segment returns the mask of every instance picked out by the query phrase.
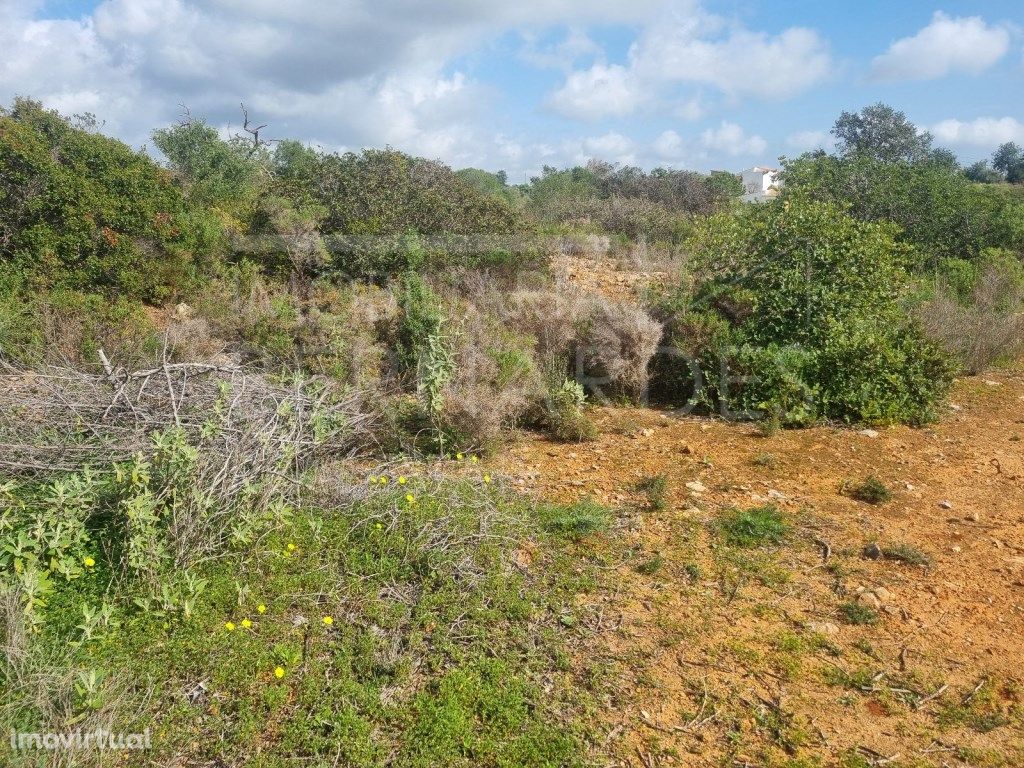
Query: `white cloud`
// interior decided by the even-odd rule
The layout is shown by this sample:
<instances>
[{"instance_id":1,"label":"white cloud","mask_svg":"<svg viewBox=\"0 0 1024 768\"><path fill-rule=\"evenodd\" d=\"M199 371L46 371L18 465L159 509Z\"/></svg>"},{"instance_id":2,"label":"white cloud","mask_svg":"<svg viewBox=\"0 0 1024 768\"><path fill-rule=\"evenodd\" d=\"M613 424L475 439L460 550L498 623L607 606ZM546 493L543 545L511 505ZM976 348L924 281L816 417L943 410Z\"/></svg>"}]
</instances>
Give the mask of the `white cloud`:
<instances>
[{"instance_id":1,"label":"white cloud","mask_svg":"<svg viewBox=\"0 0 1024 768\"><path fill-rule=\"evenodd\" d=\"M633 141L624 135L614 132L609 132L599 136L586 137L577 144L570 141L566 149L576 150L571 152L573 162L584 163L592 158L628 165L636 163L635 145Z\"/></svg>"},{"instance_id":2,"label":"white cloud","mask_svg":"<svg viewBox=\"0 0 1024 768\"><path fill-rule=\"evenodd\" d=\"M766 99L784 99L801 92L825 80L832 72L832 62L826 42L812 29L790 28L775 36L739 28L732 29L723 37L709 40L707 34L721 27L722 22L714 17L698 17L655 26L646 33L634 47L632 57L635 69L642 77L666 82L697 83L713 86L730 96L753 96Z\"/></svg>"},{"instance_id":3,"label":"white cloud","mask_svg":"<svg viewBox=\"0 0 1024 768\"><path fill-rule=\"evenodd\" d=\"M934 79L956 72L977 74L992 66L1007 53L1010 42L1009 32L1004 28L987 25L981 17L951 17L937 10L930 24L914 35L894 42L886 52L872 60L871 77L877 81L921 80Z\"/></svg>"},{"instance_id":4,"label":"white cloud","mask_svg":"<svg viewBox=\"0 0 1024 768\"><path fill-rule=\"evenodd\" d=\"M761 155L767 148L767 142L761 137L757 135L747 135L739 125L724 120L717 128L705 130L701 135L701 143L705 148L722 152L732 156L749 155Z\"/></svg>"},{"instance_id":5,"label":"white cloud","mask_svg":"<svg viewBox=\"0 0 1024 768\"><path fill-rule=\"evenodd\" d=\"M589 69L571 73L562 87L550 95L547 101L548 106L564 116L584 120L595 120L609 116L622 117L631 113L646 99L642 87L625 67L615 64L610 65L596 64Z\"/></svg>"},{"instance_id":6,"label":"white cloud","mask_svg":"<svg viewBox=\"0 0 1024 768\"><path fill-rule=\"evenodd\" d=\"M676 131L668 130L660 134L654 142L653 149L656 155L661 159L671 162L679 162L687 153L687 148L685 140Z\"/></svg>"},{"instance_id":7,"label":"white cloud","mask_svg":"<svg viewBox=\"0 0 1024 768\"><path fill-rule=\"evenodd\" d=\"M603 52L600 46L581 30L573 29L566 34L565 38L556 44L545 46L538 45L535 34L524 34L525 44L519 54L522 59L536 67L569 70L579 59L598 56Z\"/></svg>"},{"instance_id":8,"label":"white cloud","mask_svg":"<svg viewBox=\"0 0 1024 768\"><path fill-rule=\"evenodd\" d=\"M995 118L991 117L983 117L970 121L962 121L955 119L946 119L931 127L931 132L940 143L965 146L974 146L988 148L993 148L1005 142L1013 142L1024 143L1024 124L1012 117Z\"/></svg>"},{"instance_id":9,"label":"white cloud","mask_svg":"<svg viewBox=\"0 0 1024 768\"><path fill-rule=\"evenodd\" d=\"M686 85L711 86L732 99L748 96L771 100L788 98L826 80L834 69L827 43L813 30L795 27L774 35L749 30L706 12L692 1L648 26L631 47L627 63L623 65L599 62L587 69L571 72L562 87L551 96L550 103L566 116L590 120L610 116L623 117L660 93L668 103L679 102L675 109L677 116L691 120L704 115L704 105L699 95L680 95L675 91Z\"/></svg>"},{"instance_id":10,"label":"white cloud","mask_svg":"<svg viewBox=\"0 0 1024 768\"><path fill-rule=\"evenodd\" d=\"M833 142L829 134L823 131L811 130L805 130L792 133L786 138L786 145L791 148L801 152L817 149L825 149L830 148Z\"/></svg>"}]
</instances>

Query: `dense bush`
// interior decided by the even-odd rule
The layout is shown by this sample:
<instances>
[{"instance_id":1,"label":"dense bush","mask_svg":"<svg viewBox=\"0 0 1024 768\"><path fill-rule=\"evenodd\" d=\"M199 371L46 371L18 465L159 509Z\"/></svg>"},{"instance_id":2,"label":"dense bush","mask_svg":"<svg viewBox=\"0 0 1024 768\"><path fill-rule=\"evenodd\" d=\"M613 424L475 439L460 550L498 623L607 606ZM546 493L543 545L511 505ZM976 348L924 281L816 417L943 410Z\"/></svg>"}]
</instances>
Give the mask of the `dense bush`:
<instances>
[{"instance_id":1,"label":"dense bush","mask_svg":"<svg viewBox=\"0 0 1024 768\"><path fill-rule=\"evenodd\" d=\"M19 274L26 288L83 290L154 302L172 299L192 288L217 255L221 233L215 217L201 207L189 204L174 184L170 175L144 153L134 151L122 143L85 129L29 100L17 100L9 111L0 109L0 261L8 279Z\"/></svg>"},{"instance_id":2,"label":"dense bush","mask_svg":"<svg viewBox=\"0 0 1024 768\"><path fill-rule=\"evenodd\" d=\"M711 217L694 238L694 286L662 301L660 312L666 323L666 343L679 350L658 363L659 391L675 403L699 402L733 416L775 416L790 424L805 424L819 418L872 422L925 421L932 416L934 404L951 382L951 369L944 358L906 318L900 303L909 286L906 269L913 252L896 241L894 226L858 221L831 204L789 201L749 209L737 215Z\"/></svg>"}]
</instances>

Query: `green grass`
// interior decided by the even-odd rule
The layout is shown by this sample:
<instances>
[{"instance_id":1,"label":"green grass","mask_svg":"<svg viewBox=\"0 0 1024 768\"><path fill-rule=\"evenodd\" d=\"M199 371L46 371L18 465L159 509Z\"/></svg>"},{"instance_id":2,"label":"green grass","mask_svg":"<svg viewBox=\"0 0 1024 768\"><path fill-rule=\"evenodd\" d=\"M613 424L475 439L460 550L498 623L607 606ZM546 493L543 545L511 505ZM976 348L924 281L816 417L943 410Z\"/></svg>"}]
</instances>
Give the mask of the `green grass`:
<instances>
[{"instance_id":1,"label":"green grass","mask_svg":"<svg viewBox=\"0 0 1024 768\"><path fill-rule=\"evenodd\" d=\"M538 512L543 528L547 531L571 539L579 539L591 534L607 530L613 515L612 510L590 499L586 498L569 505L557 504L543 504L539 506Z\"/></svg>"},{"instance_id":2,"label":"green grass","mask_svg":"<svg viewBox=\"0 0 1024 768\"><path fill-rule=\"evenodd\" d=\"M879 618L879 613L869 606L854 601L850 601L839 605L839 613L844 622L854 625L872 625L878 622Z\"/></svg>"},{"instance_id":3,"label":"green grass","mask_svg":"<svg viewBox=\"0 0 1024 768\"><path fill-rule=\"evenodd\" d=\"M849 495L856 500L875 505L885 503L892 499L892 492L883 482L873 475L871 475L862 482L854 485L848 488Z\"/></svg>"},{"instance_id":4,"label":"green grass","mask_svg":"<svg viewBox=\"0 0 1024 768\"><path fill-rule=\"evenodd\" d=\"M566 647L568 628L558 621L579 585L581 564L563 551L542 556L546 568L529 577L508 563L509 542L531 537L547 553L541 528L569 534L596 530L607 515L593 503L545 509L539 521L532 507L471 483L422 483L413 479L408 486L376 490L370 498L347 508L298 510L287 527L198 570L206 584L188 617L141 609L128 598L143 585L117 584L116 623L80 645L81 606L96 604L112 585L98 572L67 584L52 597L33 651L41 659L62 659L63 669L97 670L107 681L90 702L83 696L74 704L76 716L109 712L117 729L132 732L153 728L153 751L123 755L127 765L184 763L277 766L304 764L376 766L572 766L582 764L583 733L572 717L584 707L585 690L568 684ZM5 696L23 696L10 726L32 731L55 727L27 690L5 689ZM25 753L26 766L39 756Z\"/></svg>"},{"instance_id":5,"label":"green grass","mask_svg":"<svg viewBox=\"0 0 1024 768\"><path fill-rule=\"evenodd\" d=\"M775 505L765 505L744 510L734 508L725 512L718 520L718 529L721 536L728 545L743 548L751 548L781 543L791 528L784 518L782 513Z\"/></svg>"},{"instance_id":6,"label":"green grass","mask_svg":"<svg viewBox=\"0 0 1024 768\"><path fill-rule=\"evenodd\" d=\"M919 549L911 545L903 543L900 543L882 548L882 556L887 559L911 565L924 566L929 566L931 562L930 557L925 553Z\"/></svg>"},{"instance_id":7,"label":"green grass","mask_svg":"<svg viewBox=\"0 0 1024 768\"><path fill-rule=\"evenodd\" d=\"M660 474L643 478L637 485L637 490L645 494L648 508L653 511L664 511L667 507L667 501L666 497L668 484L667 478L664 474Z\"/></svg>"}]
</instances>

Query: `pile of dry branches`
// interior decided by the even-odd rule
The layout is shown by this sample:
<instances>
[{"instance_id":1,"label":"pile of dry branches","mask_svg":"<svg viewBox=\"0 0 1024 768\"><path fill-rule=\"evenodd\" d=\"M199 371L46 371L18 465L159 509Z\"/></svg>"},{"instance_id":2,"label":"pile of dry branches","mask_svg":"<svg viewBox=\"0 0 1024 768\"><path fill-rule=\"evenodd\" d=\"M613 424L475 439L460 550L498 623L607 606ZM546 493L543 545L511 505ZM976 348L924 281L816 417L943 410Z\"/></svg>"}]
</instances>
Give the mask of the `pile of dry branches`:
<instances>
[{"instance_id":1,"label":"pile of dry branches","mask_svg":"<svg viewBox=\"0 0 1024 768\"><path fill-rule=\"evenodd\" d=\"M369 444L373 418L358 393L340 394L321 380L293 377L288 383L234 366L166 362L152 369L133 371L112 368L103 357L106 373L91 373L70 368L52 367L29 371L0 362L0 471L10 474L65 473L127 460L152 448L152 434L179 427L194 445L201 443L205 452L216 454L227 463L243 465L255 471L278 463L282 455L291 455L290 467L298 473L320 457L353 454Z\"/></svg>"}]
</instances>

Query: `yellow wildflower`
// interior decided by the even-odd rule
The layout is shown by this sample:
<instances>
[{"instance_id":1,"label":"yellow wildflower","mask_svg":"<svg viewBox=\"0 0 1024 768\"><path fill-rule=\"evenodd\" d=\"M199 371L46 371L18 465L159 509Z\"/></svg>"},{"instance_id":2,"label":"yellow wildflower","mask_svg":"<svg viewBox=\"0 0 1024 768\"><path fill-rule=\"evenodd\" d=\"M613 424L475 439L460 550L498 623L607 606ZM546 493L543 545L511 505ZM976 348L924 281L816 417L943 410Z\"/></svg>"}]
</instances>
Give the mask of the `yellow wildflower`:
<instances>
[{"instance_id":1,"label":"yellow wildflower","mask_svg":"<svg viewBox=\"0 0 1024 768\"><path fill-rule=\"evenodd\" d=\"M86 556L83 560L84 565L89 568L94 567L95 565L95 559L90 556Z\"/></svg>"},{"instance_id":2,"label":"yellow wildflower","mask_svg":"<svg viewBox=\"0 0 1024 768\"><path fill-rule=\"evenodd\" d=\"M261 603L257 606L257 611L259 614L263 614L266 612L267 608L265 604Z\"/></svg>"},{"instance_id":3,"label":"yellow wildflower","mask_svg":"<svg viewBox=\"0 0 1024 768\"><path fill-rule=\"evenodd\" d=\"M405 476L399 476L398 479L398 483L402 485L406 484L407 480Z\"/></svg>"},{"instance_id":4,"label":"yellow wildflower","mask_svg":"<svg viewBox=\"0 0 1024 768\"><path fill-rule=\"evenodd\" d=\"M294 552L296 549L296 545L293 543L288 543L287 546L288 551Z\"/></svg>"},{"instance_id":5,"label":"yellow wildflower","mask_svg":"<svg viewBox=\"0 0 1024 768\"><path fill-rule=\"evenodd\" d=\"M235 625L232 621L227 621L224 626L226 630L230 632L235 630Z\"/></svg>"},{"instance_id":6,"label":"yellow wildflower","mask_svg":"<svg viewBox=\"0 0 1024 768\"><path fill-rule=\"evenodd\" d=\"M471 463L476 464L479 460L478 456L474 455L470 458Z\"/></svg>"},{"instance_id":7,"label":"yellow wildflower","mask_svg":"<svg viewBox=\"0 0 1024 768\"><path fill-rule=\"evenodd\" d=\"M333 617L332 617L328 615L322 618L322 620L323 624L329 627L333 624Z\"/></svg>"},{"instance_id":8,"label":"yellow wildflower","mask_svg":"<svg viewBox=\"0 0 1024 768\"><path fill-rule=\"evenodd\" d=\"M483 476L483 482L488 485L491 481L491 477L488 473Z\"/></svg>"},{"instance_id":9,"label":"yellow wildflower","mask_svg":"<svg viewBox=\"0 0 1024 768\"><path fill-rule=\"evenodd\" d=\"M370 484L374 484L378 482L378 480L377 476L373 475L369 476L368 481Z\"/></svg>"},{"instance_id":10,"label":"yellow wildflower","mask_svg":"<svg viewBox=\"0 0 1024 768\"><path fill-rule=\"evenodd\" d=\"M285 675L285 671L283 667L279 666L274 669L274 674L277 679L282 679Z\"/></svg>"},{"instance_id":11,"label":"yellow wildflower","mask_svg":"<svg viewBox=\"0 0 1024 768\"><path fill-rule=\"evenodd\" d=\"M456 456L456 460L460 461L463 460L464 457L462 453L457 453Z\"/></svg>"},{"instance_id":12,"label":"yellow wildflower","mask_svg":"<svg viewBox=\"0 0 1024 768\"><path fill-rule=\"evenodd\" d=\"M248 629L252 627L252 623L248 618L244 618L241 622L241 626L246 629Z\"/></svg>"},{"instance_id":13,"label":"yellow wildflower","mask_svg":"<svg viewBox=\"0 0 1024 768\"><path fill-rule=\"evenodd\" d=\"M382 485L386 485L388 484L388 480L387 476L381 476L379 479L379 483Z\"/></svg>"}]
</instances>

